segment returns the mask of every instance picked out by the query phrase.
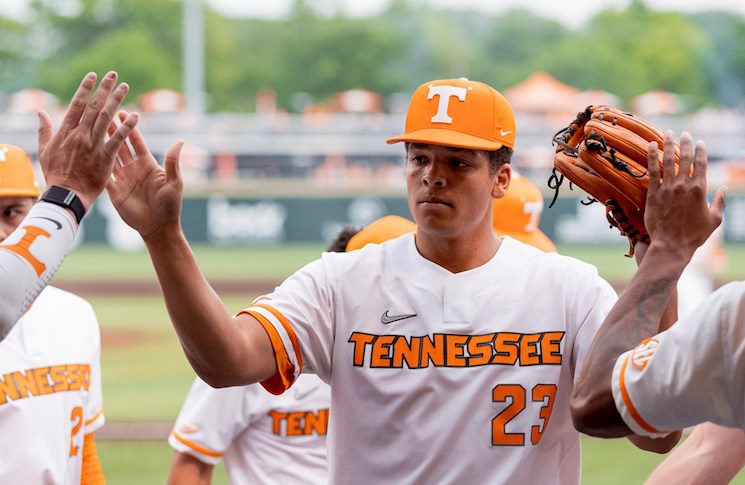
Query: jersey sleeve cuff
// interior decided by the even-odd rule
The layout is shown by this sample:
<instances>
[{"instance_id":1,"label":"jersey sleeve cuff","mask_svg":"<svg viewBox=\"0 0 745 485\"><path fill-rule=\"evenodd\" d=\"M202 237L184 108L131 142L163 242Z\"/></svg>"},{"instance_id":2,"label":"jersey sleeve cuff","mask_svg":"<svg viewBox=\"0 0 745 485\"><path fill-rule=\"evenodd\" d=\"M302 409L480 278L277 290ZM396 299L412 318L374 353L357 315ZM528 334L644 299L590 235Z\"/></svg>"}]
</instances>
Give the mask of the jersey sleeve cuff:
<instances>
[{"instance_id":1,"label":"jersey sleeve cuff","mask_svg":"<svg viewBox=\"0 0 745 485\"><path fill-rule=\"evenodd\" d=\"M105 416L103 412L103 408L101 408L96 412L89 418L85 421L84 426L84 434L90 434L95 432L102 427L105 423Z\"/></svg>"},{"instance_id":2,"label":"jersey sleeve cuff","mask_svg":"<svg viewBox=\"0 0 745 485\"><path fill-rule=\"evenodd\" d=\"M289 388L302 371L302 358L297 337L293 329L286 318L277 310L273 307L264 303L255 303L238 314L249 314L258 320L269 336L273 349L277 366L277 373L270 378L260 383L268 392L277 395L281 394Z\"/></svg>"},{"instance_id":3,"label":"jersey sleeve cuff","mask_svg":"<svg viewBox=\"0 0 745 485\"><path fill-rule=\"evenodd\" d=\"M209 465L218 465L225 453L214 451L184 437L174 429L171 433L168 440L170 446L177 451L188 454Z\"/></svg>"},{"instance_id":4,"label":"jersey sleeve cuff","mask_svg":"<svg viewBox=\"0 0 745 485\"><path fill-rule=\"evenodd\" d=\"M612 378L612 392L616 407L624 422L634 434L655 438L661 438L666 436L672 432L659 430L650 425L639 413L637 408L632 400L633 390L633 384L637 380L632 380L630 374L630 361L634 350L630 350L622 355L617 359L613 369Z\"/></svg>"}]
</instances>

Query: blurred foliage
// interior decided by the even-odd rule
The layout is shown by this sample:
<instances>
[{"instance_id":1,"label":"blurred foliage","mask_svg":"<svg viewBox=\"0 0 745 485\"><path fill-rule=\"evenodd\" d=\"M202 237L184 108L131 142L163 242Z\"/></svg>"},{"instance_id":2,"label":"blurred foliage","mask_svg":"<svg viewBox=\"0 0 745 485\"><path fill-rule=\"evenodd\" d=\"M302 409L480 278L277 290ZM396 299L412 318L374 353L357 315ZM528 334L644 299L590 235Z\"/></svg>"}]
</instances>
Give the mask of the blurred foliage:
<instances>
[{"instance_id":1,"label":"blurred foliage","mask_svg":"<svg viewBox=\"0 0 745 485\"><path fill-rule=\"evenodd\" d=\"M326 101L333 93L350 88L366 88L385 95L409 91L427 79L466 76L505 89L539 70L547 71L559 79L583 89L604 89L620 96L623 101L650 90L662 89L685 95L694 107L709 104L742 105L745 101L745 18L727 11L692 15L651 10L638 0L624 10L603 10L579 30L570 30L559 22L519 9L495 16L476 11L439 9L411 0L394 0L387 10L373 17L353 18L316 8L310 0L295 0L288 18L276 20L225 17L209 9L205 14L207 87L210 110L244 111L253 109L255 92L264 87L276 91L280 105L288 109L297 108L297 93L308 93L305 98ZM29 17L21 21L0 17L0 93L34 85L66 98L86 71L116 68L132 88L133 96L160 87L179 89L181 82L181 0L31 0Z\"/></svg>"}]
</instances>

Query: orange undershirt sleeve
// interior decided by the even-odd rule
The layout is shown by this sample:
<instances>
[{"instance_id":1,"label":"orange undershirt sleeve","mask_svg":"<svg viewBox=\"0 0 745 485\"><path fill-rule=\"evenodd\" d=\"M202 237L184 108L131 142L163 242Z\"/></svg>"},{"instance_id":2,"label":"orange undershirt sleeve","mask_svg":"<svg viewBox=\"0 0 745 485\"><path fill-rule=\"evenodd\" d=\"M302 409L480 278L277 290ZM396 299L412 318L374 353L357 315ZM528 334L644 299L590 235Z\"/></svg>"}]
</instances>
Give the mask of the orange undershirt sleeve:
<instances>
[{"instance_id":1,"label":"orange undershirt sleeve","mask_svg":"<svg viewBox=\"0 0 745 485\"><path fill-rule=\"evenodd\" d=\"M81 485L105 485L106 482L103 473L99 458L97 454L96 444L94 438L94 433L86 434L84 438L81 477Z\"/></svg>"}]
</instances>

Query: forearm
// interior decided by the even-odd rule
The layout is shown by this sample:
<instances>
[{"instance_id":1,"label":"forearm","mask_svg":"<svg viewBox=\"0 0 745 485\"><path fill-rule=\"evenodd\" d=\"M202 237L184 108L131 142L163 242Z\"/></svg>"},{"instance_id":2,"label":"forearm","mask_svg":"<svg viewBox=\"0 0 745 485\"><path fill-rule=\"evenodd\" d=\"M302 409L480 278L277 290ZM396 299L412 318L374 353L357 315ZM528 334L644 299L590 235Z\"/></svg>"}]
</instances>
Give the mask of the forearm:
<instances>
[{"instance_id":1,"label":"forearm","mask_svg":"<svg viewBox=\"0 0 745 485\"><path fill-rule=\"evenodd\" d=\"M729 483L745 465L745 432L739 429L724 428L710 423L704 423L696 427L693 432L652 474L646 483L651 484L684 483L696 483L723 484Z\"/></svg>"},{"instance_id":2,"label":"forearm","mask_svg":"<svg viewBox=\"0 0 745 485\"><path fill-rule=\"evenodd\" d=\"M145 239L161 288L169 314L188 360L196 372L204 381L216 387L247 381L252 376L244 374L250 369L247 337L239 326L234 324L233 319L202 273L180 227L173 227L161 230Z\"/></svg>"},{"instance_id":3,"label":"forearm","mask_svg":"<svg viewBox=\"0 0 745 485\"><path fill-rule=\"evenodd\" d=\"M0 340L4 339L18 320L55 274L73 243L78 230L77 223L69 211L58 206L45 202L36 204L14 232L9 235L0 245L0 321Z\"/></svg>"},{"instance_id":4,"label":"forearm","mask_svg":"<svg viewBox=\"0 0 745 485\"><path fill-rule=\"evenodd\" d=\"M638 270L603 323L592 344L592 352L588 355L572 394L572 411L576 426L583 432L603 437L618 437L632 434L616 410L611 389L611 377L613 366L619 355L634 347L641 341L658 333L663 317L674 294L677 281L688 261L686 256L671 254L672 249L652 244Z\"/></svg>"},{"instance_id":5,"label":"forearm","mask_svg":"<svg viewBox=\"0 0 745 485\"><path fill-rule=\"evenodd\" d=\"M168 485L210 485L214 466L205 463L192 456L185 453L176 452L172 462L168 480Z\"/></svg>"}]
</instances>

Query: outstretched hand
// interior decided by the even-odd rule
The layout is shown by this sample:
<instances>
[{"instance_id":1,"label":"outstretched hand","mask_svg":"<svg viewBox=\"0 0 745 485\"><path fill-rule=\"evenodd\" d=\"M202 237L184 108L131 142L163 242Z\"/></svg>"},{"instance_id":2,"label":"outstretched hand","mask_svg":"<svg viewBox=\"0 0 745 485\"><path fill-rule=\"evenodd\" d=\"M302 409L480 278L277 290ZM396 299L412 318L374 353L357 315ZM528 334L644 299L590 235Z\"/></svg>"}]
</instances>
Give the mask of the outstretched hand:
<instances>
[{"instance_id":1,"label":"outstretched hand","mask_svg":"<svg viewBox=\"0 0 745 485\"><path fill-rule=\"evenodd\" d=\"M675 174L674 143L674 134L669 131L665 133L663 152L663 166L660 170L657 142L651 142L648 148L649 186L645 211L645 224L651 237L651 244L660 243L686 258L690 258L697 248L701 246L721 223L725 205L726 187L720 188L714 196L711 205L707 205L707 157L705 144L701 141L696 143L694 152L690 134L684 132L680 139L680 156L679 170Z\"/></svg>"},{"instance_id":2,"label":"outstretched hand","mask_svg":"<svg viewBox=\"0 0 745 485\"><path fill-rule=\"evenodd\" d=\"M134 150L134 157L125 144L118 153L123 165L115 164L113 172L114 178L110 180L106 188L113 205L124 221L139 233L145 239L168 227L179 226L182 203L183 182L179 167L179 157L184 142L178 139L168 149L165 156L165 168L161 167L151 153L141 133L135 128L130 132L129 139ZM122 110L119 114L120 120L126 120L128 115ZM113 133L117 128L112 124L108 131Z\"/></svg>"},{"instance_id":3,"label":"outstretched hand","mask_svg":"<svg viewBox=\"0 0 745 485\"><path fill-rule=\"evenodd\" d=\"M91 99L88 98L96 83L96 73L89 73L83 78L67 109L62 123L58 131L53 134L52 123L48 113L39 111L38 151L40 164L48 185L55 185L75 191L87 210L106 186L111 174L115 155L137 123L139 117L135 112L123 119L120 127L110 133L110 140L106 140L107 129L129 90L127 83L122 83L116 86L117 73L111 70L104 77Z\"/></svg>"}]
</instances>

